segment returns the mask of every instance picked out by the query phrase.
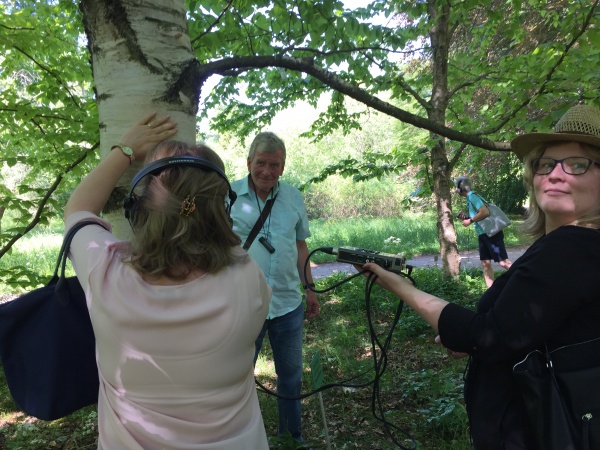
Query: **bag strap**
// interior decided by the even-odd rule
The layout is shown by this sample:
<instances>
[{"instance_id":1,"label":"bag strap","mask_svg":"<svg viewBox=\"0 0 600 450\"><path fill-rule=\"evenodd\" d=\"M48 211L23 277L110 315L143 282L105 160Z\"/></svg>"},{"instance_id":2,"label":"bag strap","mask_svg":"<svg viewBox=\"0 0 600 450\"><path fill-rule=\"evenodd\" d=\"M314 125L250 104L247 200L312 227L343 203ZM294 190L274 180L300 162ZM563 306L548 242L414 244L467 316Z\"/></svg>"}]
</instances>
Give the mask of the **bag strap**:
<instances>
[{"instance_id":1,"label":"bag strap","mask_svg":"<svg viewBox=\"0 0 600 450\"><path fill-rule=\"evenodd\" d=\"M483 219L481 220L484 220L491 216L491 212L489 209L489 202L486 201L483 197L478 194L474 192L473 195L474 195L481 199L485 206L488 208L489 214ZM474 204L470 201L469 197L467 195L466 199L468 203L472 205L473 209L477 211Z\"/></svg>"},{"instance_id":2,"label":"bag strap","mask_svg":"<svg viewBox=\"0 0 600 450\"><path fill-rule=\"evenodd\" d=\"M59 269L60 271L60 277L64 279L66 264L67 256L70 246L71 242L77 231L85 226L95 224L101 226L98 222L89 220L76 223L73 227L69 229L63 240L59 253L57 262L52 279L59 276Z\"/></svg>"},{"instance_id":3,"label":"bag strap","mask_svg":"<svg viewBox=\"0 0 600 450\"><path fill-rule=\"evenodd\" d=\"M553 382L560 396L562 401L564 402L562 394L559 387L558 381L556 377L554 365L552 358L551 351L550 353L547 343L545 341L544 346L546 365L549 372L551 376Z\"/></svg>"},{"instance_id":4,"label":"bag strap","mask_svg":"<svg viewBox=\"0 0 600 450\"><path fill-rule=\"evenodd\" d=\"M476 193L473 194L480 198L487 208L488 206L489 208L489 202L480 195Z\"/></svg>"},{"instance_id":5,"label":"bag strap","mask_svg":"<svg viewBox=\"0 0 600 450\"><path fill-rule=\"evenodd\" d=\"M468 204L472 205L473 209L475 209L475 207L473 203L472 203L468 197L466 197L467 203L470 203Z\"/></svg>"},{"instance_id":6,"label":"bag strap","mask_svg":"<svg viewBox=\"0 0 600 450\"><path fill-rule=\"evenodd\" d=\"M246 241L243 246L243 249L247 251L258 234L261 227L265 222L272 208L274 202L277 196L276 194L274 197L266 201L265 206L260 215L249 234Z\"/></svg>"},{"instance_id":7,"label":"bag strap","mask_svg":"<svg viewBox=\"0 0 600 450\"><path fill-rule=\"evenodd\" d=\"M85 226L90 225L94 225L103 226L96 221L88 220L86 221L78 222L66 233L59 253L57 262L54 273L48 284L49 285L56 283L55 288L55 295L61 305L66 306L70 299L65 290L68 287L65 281L65 273L67 257L72 239L79 230Z\"/></svg>"},{"instance_id":8,"label":"bag strap","mask_svg":"<svg viewBox=\"0 0 600 450\"><path fill-rule=\"evenodd\" d=\"M478 211L475 206L473 202L470 200L468 196L466 197L467 203L468 203L472 206L473 210ZM486 207L487 207L487 204L484 199L477 194L474 193L474 195L478 196L483 202Z\"/></svg>"}]
</instances>

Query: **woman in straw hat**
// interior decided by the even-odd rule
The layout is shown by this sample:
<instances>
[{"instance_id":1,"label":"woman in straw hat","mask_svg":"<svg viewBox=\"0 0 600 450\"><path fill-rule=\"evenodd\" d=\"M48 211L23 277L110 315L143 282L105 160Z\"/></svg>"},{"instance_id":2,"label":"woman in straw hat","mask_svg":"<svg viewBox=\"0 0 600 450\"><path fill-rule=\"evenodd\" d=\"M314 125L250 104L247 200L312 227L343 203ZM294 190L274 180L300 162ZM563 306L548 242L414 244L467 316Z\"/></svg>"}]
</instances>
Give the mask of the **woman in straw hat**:
<instances>
[{"instance_id":1,"label":"woman in straw hat","mask_svg":"<svg viewBox=\"0 0 600 450\"><path fill-rule=\"evenodd\" d=\"M436 342L442 343L452 356L471 355L465 385L465 397L474 447L478 449L546 449L537 441L511 368L533 350L543 349L545 344L551 349L600 337L600 297L597 283L600 278L600 230L600 110L590 106L578 105L568 110L556 125L554 132L525 134L512 140L512 149L524 163L525 181L531 195L531 204L525 224L525 231L538 240L482 295L476 312L445 301L417 289L405 278L370 263L363 267L378 276L377 283L395 294L411 307L439 333ZM582 448L577 442L573 448Z\"/></svg>"}]
</instances>

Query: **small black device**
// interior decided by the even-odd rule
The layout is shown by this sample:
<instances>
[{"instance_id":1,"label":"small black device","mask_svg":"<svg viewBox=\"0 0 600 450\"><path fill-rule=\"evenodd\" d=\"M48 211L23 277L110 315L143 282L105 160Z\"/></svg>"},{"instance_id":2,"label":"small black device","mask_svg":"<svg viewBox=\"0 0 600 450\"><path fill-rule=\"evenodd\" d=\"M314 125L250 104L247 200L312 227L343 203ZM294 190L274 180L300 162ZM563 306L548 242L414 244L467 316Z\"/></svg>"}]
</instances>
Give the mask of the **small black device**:
<instances>
[{"instance_id":1,"label":"small black device","mask_svg":"<svg viewBox=\"0 0 600 450\"><path fill-rule=\"evenodd\" d=\"M457 218L461 220L465 220L469 219L469 216L465 213L462 211L460 211L456 216Z\"/></svg>"},{"instance_id":2,"label":"small black device","mask_svg":"<svg viewBox=\"0 0 600 450\"><path fill-rule=\"evenodd\" d=\"M275 249L271 244L266 237L263 236L259 238L259 241L271 254L275 252Z\"/></svg>"},{"instance_id":3,"label":"small black device","mask_svg":"<svg viewBox=\"0 0 600 450\"><path fill-rule=\"evenodd\" d=\"M405 256L398 254L383 253L376 251L359 248L349 247L341 247L333 251L335 252L337 262L343 262L362 266L363 265L369 262L373 262L385 269L392 272L399 273L405 268Z\"/></svg>"}]
</instances>

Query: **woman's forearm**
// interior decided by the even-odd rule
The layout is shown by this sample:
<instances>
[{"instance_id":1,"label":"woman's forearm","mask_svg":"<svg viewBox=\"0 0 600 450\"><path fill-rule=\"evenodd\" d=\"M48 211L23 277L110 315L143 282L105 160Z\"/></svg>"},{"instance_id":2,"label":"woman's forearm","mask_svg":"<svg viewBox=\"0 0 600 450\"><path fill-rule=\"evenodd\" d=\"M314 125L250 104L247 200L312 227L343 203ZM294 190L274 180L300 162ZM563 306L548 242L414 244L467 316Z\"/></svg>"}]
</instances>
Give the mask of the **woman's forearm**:
<instances>
[{"instance_id":1,"label":"woman's forearm","mask_svg":"<svg viewBox=\"0 0 600 450\"><path fill-rule=\"evenodd\" d=\"M404 286L401 295L395 292L397 296L409 306L431 326L437 331L439 327L439 319L442 311L448 302L411 286Z\"/></svg>"},{"instance_id":2,"label":"woman's forearm","mask_svg":"<svg viewBox=\"0 0 600 450\"><path fill-rule=\"evenodd\" d=\"M407 279L399 275L384 269L374 263L366 263L362 268L356 266L357 270L367 269L377 276L376 282L382 287L395 295L418 314L432 327L437 331L439 326L438 322L442 311L449 302L424 292L418 289Z\"/></svg>"}]
</instances>

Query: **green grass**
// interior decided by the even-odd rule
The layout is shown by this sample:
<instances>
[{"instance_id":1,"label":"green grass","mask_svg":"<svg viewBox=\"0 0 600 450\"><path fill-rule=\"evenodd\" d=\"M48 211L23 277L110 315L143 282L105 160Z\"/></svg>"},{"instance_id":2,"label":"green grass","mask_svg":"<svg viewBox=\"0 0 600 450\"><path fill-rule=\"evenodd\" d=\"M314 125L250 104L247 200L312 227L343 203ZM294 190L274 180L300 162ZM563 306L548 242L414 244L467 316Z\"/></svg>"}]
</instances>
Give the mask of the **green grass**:
<instances>
[{"instance_id":1,"label":"green grass","mask_svg":"<svg viewBox=\"0 0 600 450\"><path fill-rule=\"evenodd\" d=\"M374 287L368 309L365 297L365 279L360 276L320 296L321 315L305 324L305 354L304 393L311 392L310 361L319 352L325 384L342 383L350 379L353 386L336 386L322 392L332 449L356 449L385 450L398 448L373 411L372 397L379 396L385 420L389 422L395 440L410 448L405 433L416 440L420 449L458 450L470 448L466 414L462 398L462 376L466 360L453 360L434 341L435 333L408 308L404 308L393 332L387 354L387 364L376 392L371 382L375 376L368 310L372 318L372 328L382 343L392 328L400 302L390 294ZM321 246L354 246L386 252L438 253L433 215L412 215L400 219L350 220L337 222L311 223L310 250ZM0 370L0 448L8 450L29 450L67 448L77 450L96 448L96 408L91 406L60 420L49 422L40 421L19 412L11 400L3 375ZM419 288L450 301L473 307L485 287L480 270L462 270L458 280L444 280L437 268L415 269L413 275ZM19 243L8 260L0 259L0 270L16 262L50 276L61 239L61 230L54 227L51 232L28 238ZM313 395L303 400L303 434L313 448L327 448L318 395ZM266 338L256 368L257 379L268 388L275 388L276 377ZM277 435L277 403L275 397L259 392L259 399L268 436ZM325 289L344 279L344 274L336 274L317 281L317 289ZM271 448L290 449L295 448L288 440L271 440ZM507 233L507 245L521 244L510 227ZM15 286L0 285L0 294L4 294ZM464 248L460 242L465 236L462 227L459 231L459 247ZM474 237L468 241L473 245L477 242ZM391 236L398 240L385 242Z\"/></svg>"},{"instance_id":2,"label":"green grass","mask_svg":"<svg viewBox=\"0 0 600 450\"><path fill-rule=\"evenodd\" d=\"M403 253L407 259L424 254L439 254L439 242L437 234L436 218L434 213L411 213L399 218L362 218L338 220L316 220L309 222L312 236L306 240L310 251L323 247L356 247L396 254ZM459 250L475 249L478 245L477 237L473 227L466 228L455 222ZM517 227L519 220L515 219L512 226L505 229L505 245L510 246L515 246L530 242L525 238L518 234ZM335 260L335 257L321 252L316 252L310 260L318 263Z\"/></svg>"},{"instance_id":3,"label":"green grass","mask_svg":"<svg viewBox=\"0 0 600 450\"><path fill-rule=\"evenodd\" d=\"M420 254L438 254L439 250L435 215L431 213L411 213L399 218L348 219L333 221L314 220L310 222L312 236L306 240L310 251L323 247L358 247L388 253L403 253L409 259ZM29 288L39 286L46 282L52 274L62 239L62 223L53 222L47 227L42 227L16 243L11 253L0 258L0 293L20 293ZM457 241L460 250L477 248L477 239L473 227L465 228L457 225ZM505 242L508 247L518 245L528 242L518 234L514 225L505 229ZM319 251L310 257L312 262L319 263L336 260L334 256ZM69 266L69 275L74 274Z\"/></svg>"},{"instance_id":4,"label":"green grass","mask_svg":"<svg viewBox=\"0 0 600 450\"><path fill-rule=\"evenodd\" d=\"M379 392L384 416L392 428L397 427L413 437L422 449L470 449L466 414L462 398L462 375L466 361L450 359L443 349L433 343L435 333L409 309L404 309L392 335L385 372L381 378ZM316 352L320 353L326 383L340 383L351 378L350 385L364 384L374 379L375 373L363 278L357 278L321 296L322 312L316 319L305 323L305 393L311 390L309 363ZM333 448L399 449L385 432L380 420L374 416L372 409L373 385L361 387L334 387L323 392L327 420ZM421 269L414 273L417 284L424 289L468 306L473 306L485 287L482 279L467 271L461 273L460 280L441 283L439 269ZM380 341L384 341L391 329L400 303L390 294L375 287L372 293L370 308L373 328ZM318 397L314 395L303 401L303 431L310 445L316 448L326 448ZM264 394L259 394L268 434L276 434L277 415L275 399ZM257 376L261 383L275 385L275 376L268 357L259 362ZM324 289L341 280L344 275L336 274L317 282L317 289ZM406 446L411 446L401 431L395 431L394 438Z\"/></svg>"}]
</instances>

